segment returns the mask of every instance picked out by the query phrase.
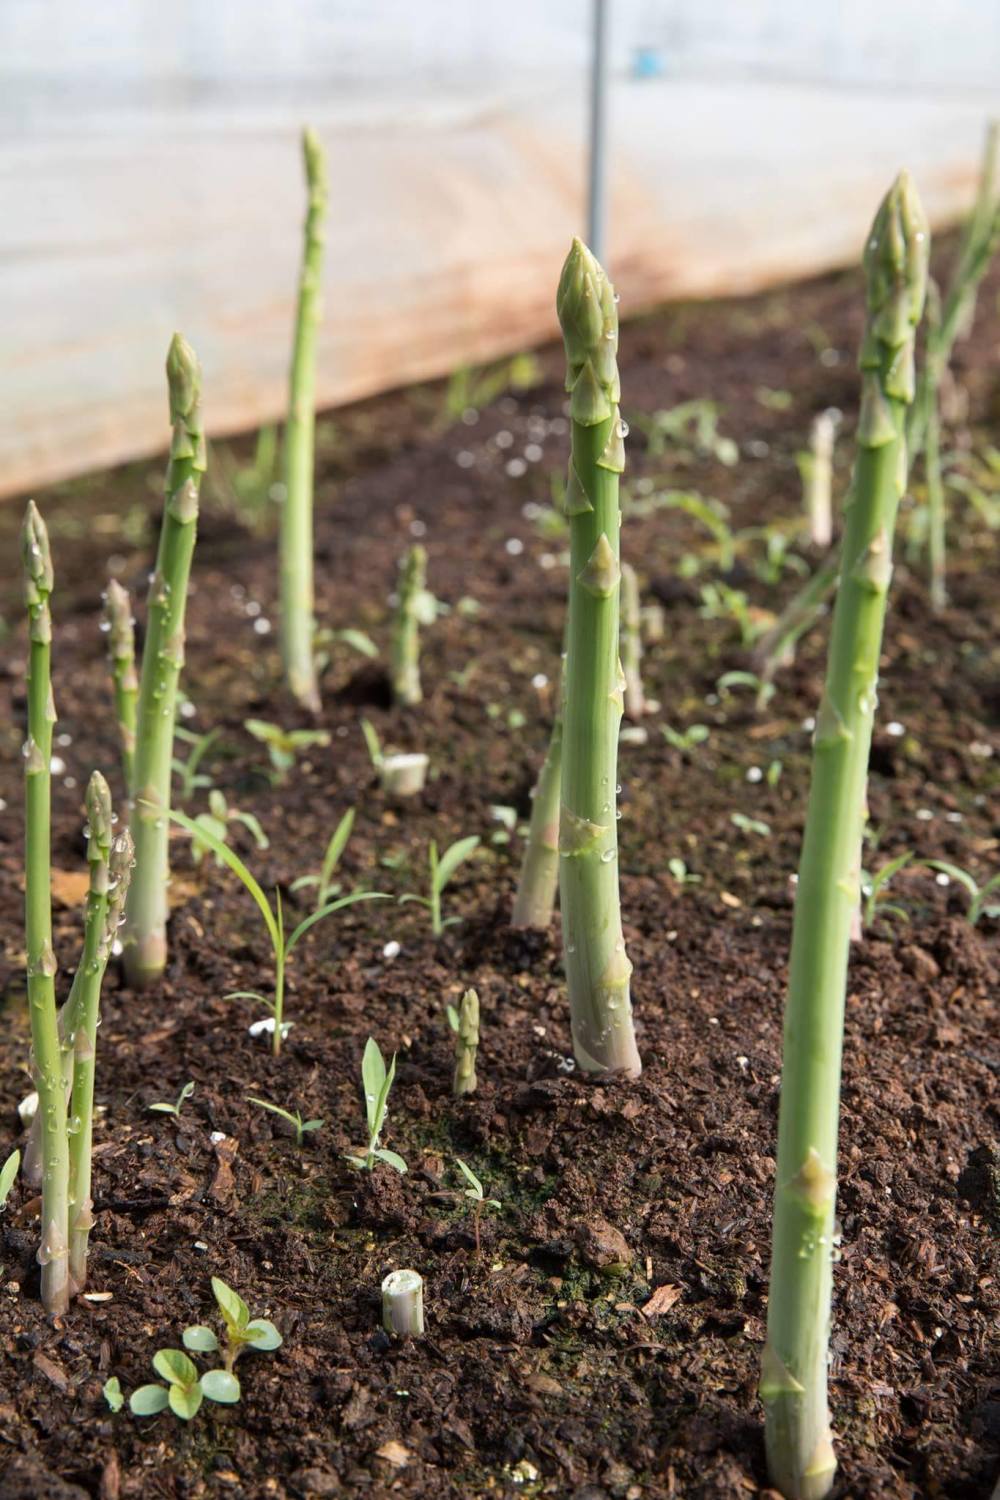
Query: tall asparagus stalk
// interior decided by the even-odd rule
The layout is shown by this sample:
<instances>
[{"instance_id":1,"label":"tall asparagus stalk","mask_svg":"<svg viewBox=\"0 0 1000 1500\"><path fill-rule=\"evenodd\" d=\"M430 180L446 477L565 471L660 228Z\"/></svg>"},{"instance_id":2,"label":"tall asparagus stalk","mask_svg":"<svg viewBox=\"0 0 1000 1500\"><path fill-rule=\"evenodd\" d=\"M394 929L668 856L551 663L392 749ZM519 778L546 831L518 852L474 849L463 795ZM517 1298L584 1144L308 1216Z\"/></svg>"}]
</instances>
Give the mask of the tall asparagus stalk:
<instances>
[{"instance_id":1,"label":"tall asparagus stalk","mask_svg":"<svg viewBox=\"0 0 1000 1500\"><path fill-rule=\"evenodd\" d=\"M409 548L401 561L392 636L391 655L391 674L393 694L396 701L406 706L415 706L423 700L419 668L419 640L420 602L426 591L426 550L421 544L414 544Z\"/></svg>"},{"instance_id":2,"label":"tall asparagus stalk","mask_svg":"<svg viewBox=\"0 0 1000 1500\"><path fill-rule=\"evenodd\" d=\"M319 712L320 702L314 652L313 514L316 351L322 304L323 227L327 209L327 185L324 152L314 129L303 131L302 143L308 198L290 381L289 410L285 442L286 466L286 495L282 511L280 543L280 622L282 657L288 686L297 700L311 712Z\"/></svg>"},{"instance_id":3,"label":"tall asparagus stalk","mask_svg":"<svg viewBox=\"0 0 1000 1500\"><path fill-rule=\"evenodd\" d=\"M140 988L155 982L165 967L167 951L168 819L177 688L184 657L184 619L189 576L196 536L200 482L206 466L205 441L200 409L201 370L195 353L180 335L174 335L166 362L173 431L165 483L165 504L155 569L150 587L147 626L140 679L132 799L132 822L136 863L127 901L124 959L128 982Z\"/></svg>"},{"instance_id":4,"label":"tall asparagus stalk","mask_svg":"<svg viewBox=\"0 0 1000 1500\"><path fill-rule=\"evenodd\" d=\"M69 1272L74 1292L82 1291L86 1283L89 1234L93 1222L91 1189L94 1085L97 1029L99 1022L101 987L117 929L122 919L133 863L134 845L128 829L114 836L110 792L101 773L94 772L88 788L88 856L90 871L83 954L61 1021L64 1052L68 1053L72 1070L70 1116L73 1126L70 1138Z\"/></svg>"},{"instance_id":5,"label":"tall asparagus stalk","mask_svg":"<svg viewBox=\"0 0 1000 1500\"><path fill-rule=\"evenodd\" d=\"M559 877L559 835L562 768L563 710L560 700L553 724L548 750L534 790L529 828L511 920L514 928L547 929L551 922Z\"/></svg>"},{"instance_id":6,"label":"tall asparagus stalk","mask_svg":"<svg viewBox=\"0 0 1000 1500\"><path fill-rule=\"evenodd\" d=\"M68 1209L69 1165L66 1101L55 998L56 961L52 945L51 896L51 756L53 727L56 717L51 686L51 616L49 602L54 580L48 537L44 523L33 501L28 503L22 534L25 598L29 624L29 656L27 678L27 738L24 746L26 821L25 854L27 980L36 1085L39 1097L42 1174L42 1239L37 1258L41 1268L42 1303L50 1314L57 1317L67 1310L70 1292L68 1269Z\"/></svg>"},{"instance_id":7,"label":"tall asparagus stalk","mask_svg":"<svg viewBox=\"0 0 1000 1500\"><path fill-rule=\"evenodd\" d=\"M832 542L832 464L835 436L835 414L828 409L815 415L811 425L809 451L801 456L800 463L803 478L804 504L808 523L810 544L824 551Z\"/></svg>"},{"instance_id":8,"label":"tall asparagus stalk","mask_svg":"<svg viewBox=\"0 0 1000 1500\"><path fill-rule=\"evenodd\" d=\"M619 658L619 476L624 468L624 426L619 413L618 320L615 293L603 269L581 241L575 239L562 271L556 300L565 346L571 421L571 456L566 491L571 547L560 827L560 898L574 1049L578 1064L587 1072L621 1071L636 1077L642 1069L634 1037L629 990L631 966L625 951L619 904L616 787L618 737L623 708L624 679Z\"/></svg>"},{"instance_id":9,"label":"tall asparagus stalk","mask_svg":"<svg viewBox=\"0 0 1000 1500\"><path fill-rule=\"evenodd\" d=\"M121 747L126 793L130 791L133 782L138 682L135 665L134 622L129 594L116 579L110 579L104 598L104 615L103 628L107 631L109 657L114 689L115 710Z\"/></svg>"},{"instance_id":10,"label":"tall asparagus stalk","mask_svg":"<svg viewBox=\"0 0 1000 1500\"><path fill-rule=\"evenodd\" d=\"M906 481L905 413L914 396L914 339L925 297L929 236L921 205L908 176L901 174L880 206L864 254L867 288L867 324L861 353L862 401L851 501L847 510L840 584L833 620L826 685L816 727L812 780L797 889L785 1024L767 1342L763 1358L760 1390L766 1413L766 1443L771 1480L789 1500L819 1500L830 1491L836 1466L829 1424L827 1378L842 1031L851 918L858 899L867 771L896 512Z\"/></svg>"}]
</instances>

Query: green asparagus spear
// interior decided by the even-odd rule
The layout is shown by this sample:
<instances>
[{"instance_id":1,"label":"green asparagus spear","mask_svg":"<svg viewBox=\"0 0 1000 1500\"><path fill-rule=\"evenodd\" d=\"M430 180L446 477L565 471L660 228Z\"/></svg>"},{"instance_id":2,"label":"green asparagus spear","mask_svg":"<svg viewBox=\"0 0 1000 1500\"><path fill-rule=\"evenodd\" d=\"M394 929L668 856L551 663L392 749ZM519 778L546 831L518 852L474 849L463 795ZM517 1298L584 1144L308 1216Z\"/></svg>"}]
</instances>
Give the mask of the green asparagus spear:
<instances>
[{"instance_id":1,"label":"green asparagus spear","mask_svg":"<svg viewBox=\"0 0 1000 1500\"><path fill-rule=\"evenodd\" d=\"M420 600L425 593L426 575L426 550L421 544L415 544L408 549L401 562L393 627L391 668L393 695L397 702L406 706L415 706L423 700L419 669L419 612Z\"/></svg>"},{"instance_id":2,"label":"green asparagus spear","mask_svg":"<svg viewBox=\"0 0 1000 1500\"><path fill-rule=\"evenodd\" d=\"M817 720L812 780L796 897L785 1026L767 1340L759 1389L765 1406L768 1463L772 1482L788 1500L820 1500L830 1490L836 1466L826 1401L842 1031L851 920L858 901L867 771L896 512L906 479L905 413L914 396L914 340L925 297L930 233L910 177L902 173L878 210L864 256L867 285L867 324L861 353L862 401L855 472L846 521L840 584L833 619L826 686Z\"/></svg>"},{"instance_id":3,"label":"green asparagus spear","mask_svg":"<svg viewBox=\"0 0 1000 1500\"><path fill-rule=\"evenodd\" d=\"M556 304L565 346L571 421L571 456L565 500L570 529L570 577L560 825L560 898L574 1049L578 1064L587 1072L621 1071L635 1077L642 1069L634 1037L629 990L631 965L626 955L619 906L616 788L618 737L623 708L624 679L619 658L619 475L623 471L625 426L619 414L618 320L615 293L600 264L580 241L575 239L561 273Z\"/></svg>"},{"instance_id":4,"label":"green asparagus spear","mask_svg":"<svg viewBox=\"0 0 1000 1500\"><path fill-rule=\"evenodd\" d=\"M463 993L458 1012L458 1026L455 1051L455 1068L453 1082L453 1093L457 1097L474 1092L477 1086L476 1061L479 1038L479 999L475 989L470 988Z\"/></svg>"},{"instance_id":5,"label":"green asparagus spear","mask_svg":"<svg viewBox=\"0 0 1000 1500\"><path fill-rule=\"evenodd\" d=\"M322 308L322 271L327 194L325 161L322 146L313 128L304 130L302 140L308 199L290 381L289 410L285 442L286 464L286 495L282 512L280 543L281 647L287 683L297 701L314 713L319 711L320 703L314 652L313 509L316 360L317 340Z\"/></svg>"},{"instance_id":6,"label":"green asparagus spear","mask_svg":"<svg viewBox=\"0 0 1000 1500\"><path fill-rule=\"evenodd\" d=\"M563 711L560 696L547 753L534 791L529 829L511 921L515 928L547 929L551 922L559 876L559 835L562 765Z\"/></svg>"},{"instance_id":7,"label":"green asparagus spear","mask_svg":"<svg viewBox=\"0 0 1000 1500\"><path fill-rule=\"evenodd\" d=\"M91 1181L94 1071L101 988L113 942L122 915L131 871L133 850L132 839L127 830L114 837L111 796L105 779L95 770L87 791L89 881L83 951L71 993L60 1019L63 1050L71 1071L70 1121L69 1270L73 1292L81 1292L86 1282L88 1236L92 1223Z\"/></svg>"},{"instance_id":8,"label":"green asparagus spear","mask_svg":"<svg viewBox=\"0 0 1000 1500\"><path fill-rule=\"evenodd\" d=\"M133 782L138 680L135 668L134 622L129 594L115 579L111 579L104 596L105 608L103 626L108 635L109 660L113 679L116 718L118 724L126 793Z\"/></svg>"},{"instance_id":9,"label":"green asparagus spear","mask_svg":"<svg viewBox=\"0 0 1000 1500\"><path fill-rule=\"evenodd\" d=\"M29 621L28 732L25 747L26 846L25 853L27 982L41 1137L42 1189L42 1237L37 1259L42 1268L41 1287L43 1305L53 1317L65 1313L70 1293L68 1270L68 1201L69 1169L66 1098L59 1041L54 980L57 966L52 945L50 880L51 854L51 758L53 726L56 717L51 686L51 618L49 602L54 582L47 530L33 501L28 503L22 534L25 598Z\"/></svg>"},{"instance_id":10,"label":"green asparagus spear","mask_svg":"<svg viewBox=\"0 0 1000 1500\"><path fill-rule=\"evenodd\" d=\"M173 432L165 482L165 504L155 570L150 587L147 626L140 679L133 785L130 789L136 863L127 903L124 956L126 974L131 985L141 988L155 982L165 967L167 951L168 818L177 688L184 657L184 619L189 575L196 536L200 482L206 466L205 441L200 409L201 370L195 353L179 335L174 335L166 361Z\"/></svg>"},{"instance_id":11,"label":"green asparagus spear","mask_svg":"<svg viewBox=\"0 0 1000 1500\"><path fill-rule=\"evenodd\" d=\"M641 659L642 655L640 594L637 575L632 565L622 562L621 567L621 657L625 680L624 701L625 713L635 722L645 714L646 708L641 673Z\"/></svg>"}]
</instances>

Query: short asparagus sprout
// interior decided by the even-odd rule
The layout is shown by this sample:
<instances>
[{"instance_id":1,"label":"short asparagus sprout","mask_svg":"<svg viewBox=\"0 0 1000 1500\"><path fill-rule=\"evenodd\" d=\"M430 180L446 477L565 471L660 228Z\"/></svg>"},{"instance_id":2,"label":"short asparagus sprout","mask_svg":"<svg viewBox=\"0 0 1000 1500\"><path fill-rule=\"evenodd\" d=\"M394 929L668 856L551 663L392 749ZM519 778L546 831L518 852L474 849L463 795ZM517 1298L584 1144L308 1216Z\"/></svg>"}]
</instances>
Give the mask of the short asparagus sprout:
<instances>
[{"instance_id":1,"label":"short asparagus sprout","mask_svg":"<svg viewBox=\"0 0 1000 1500\"><path fill-rule=\"evenodd\" d=\"M192 1095L195 1089L194 1081L188 1081L183 1086L174 1102L155 1102L148 1106L149 1111L167 1114L179 1118L184 1104Z\"/></svg>"},{"instance_id":2,"label":"short asparagus sprout","mask_svg":"<svg viewBox=\"0 0 1000 1500\"><path fill-rule=\"evenodd\" d=\"M413 544L401 560L395 612L393 625L391 673L393 694L396 701L405 706L416 706L423 698L419 669L419 625L421 621L421 598L426 592L426 550L421 544Z\"/></svg>"},{"instance_id":3,"label":"short asparagus sprout","mask_svg":"<svg viewBox=\"0 0 1000 1500\"><path fill-rule=\"evenodd\" d=\"M221 735L221 729L214 729L200 735L177 725L174 737L192 746L187 761L174 757L171 762L172 770L179 782L179 796L182 801L188 801L197 790L212 786L212 778L198 770L204 759Z\"/></svg>"},{"instance_id":4,"label":"short asparagus sprout","mask_svg":"<svg viewBox=\"0 0 1000 1500\"><path fill-rule=\"evenodd\" d=\"M475 989L469 988L463 993L459 1008L449 1005L447 1009L449 1024L456 1036L455 1049L455 1067L453 1081L453 1094L458 1097L474 1092L477 1086L476 1063L479 1040L479 999Z\"/></svg>"},{"instance_id":5,"label":"short asparagus sprout","mask_svg":"<svg viewBox=\"0 0 1000 1500\"><path fill-rule=\"evenodd\" d=\"M138 696L131 801L131 828L135 841L135 872L128 896L123 957L127 976L133 987L146 987L158 981L166 965L169 867L167 810L171 799L171 768L179 681L184 661L184 624L189 577L196 540L200 483L206 467L206 445L200 407L201 371L197 356L180 335L174 335L166 363L172 436L165 482L165 501L156 561L149 588L146 630Z\"/></svg>"},{"instance_id":6,"label":"short asparagus sprout","mask_svg":"<svg viewBox=\"0 0 1000 1500\"><path fill-rule=\"evenodd\" d=\"M386 1163L403 1175L408 1169L404 1159L395 1152L379 1146L380 1135L386 1116L388 1096L395 1078L396 1058L395 1053L387 1070L378 1044L369 1036L364 1051L361 1070L368 1132L368 1145L363 1155L348 1154L345 1159L359 1169L372 1171L377 1160Z\"/></svg>"},{"instance_id":7,"label":"short asparagus sprout","mask_svg":"<svg viewBox=\"0 0 1000 1500\"><path fill-rule=\"evenodd\" d=\"M708 726L700 723L695 723L682 730L677 730L666 724L660 724L661 731L670 746L684 755L707 741L710 733Z\"/></svg>"},{"instance_id":8,"label":"short asparagus sprout","mask_svg":"<svg viewBox=\"0 0 1000 1500\"><path fill-rule=\"evenodd\" d=\"M219 1277L211 1277L211 1287L222 1319L224 1340L221 1345L213 1329L205 1325L192 1325L184 1329L182 1338L185 1348L193 1352L208 1354L222 1352L224 1370L209 1374L227 1374L236 1386L236 1394L228 1398L205 1391L214 1400L239 1400L239 1386L232 1374L234 1364L245 1351L271 1352L280 1347L284 1339L271 1320L251 1316L248 1304Z\"/></svg>"},{"instance_id":9,"label":"short asparagus sprout","mask_svg":"<svg viewBox=\"0 0 1000 1500\"><path fill-rule=\"evenodd\" d=\"M818 413L814 418L810 430L810 449L798 455L799 468L803 483L803 498L809 531L809 540L814 547L826 550L832 541L832 465L836 428L840 413L831 408Z\"/></svg>"},{"instance_id":10,"label":"short asparagus sprout","mask_svg":"<svg viewBox=\"0 0 1000 1500\"><path fill-rule=\"evenodd\" d=\"M658 644L664 640L666 633L666 617L664 607L660 604L655 602L642 606L640 613L640 625L643 639L645 643L651 645Z\"/></svg>"},{"instance_id":11,"label":"short asparagus sprout","mask_svg":"<svg viewBox=\"0 0 1000 1500\"><path fill-rule=\"evenodd\" d=\"M214 788L209 794L209 811L198 814L193 821L199 830L206 830L223 843L228 843L229 825L236 823L242 825L251 835L258 850L265 851L271 844L256 815L230 806L221 790ZM200 864L210 846L198 835L192 836L191 843L192 858L195 864ZM216 855L215 861L218 866L221 862Z\"/></svg>"},{"instance_id":12,"label":"short asparagus sprout","mask_svg":"<svg viewBox=\"0 0 1000 1500\"><path fill-rule=\"evenodd\" d=\"M134 622L130 595L116 579L110 579L104 597L104 615L102 626L108 636L108 652L114 690L115 711L120 739L126 794L132 786L135 748L137 703L139 686L135 665Z\"/></svg>"},{"instance_id":13,"label":"short asparagus sprout","mask_svg":"<svg viewBox=\"0 0 1000 1500\"><path fill-rule=\"evenodd\" d=\"M292 882L290 889L294 891L316 887L316 910L320 909L339 893L341 886L333 881L334 874L350 836L355 818L355 808L349 808L340 820L330 838L319 873L302 875Z\"/></svg>"},{"instance_id":14,"label":"short asparagus sprout","mask_svg":"<svg viewBox=\"0 0 1000 1500\"><path fill-rule=\"evenodd\" d=\"M282 511L280 550L281 642L286 681L295 698L311 712L318 712L320 704L314 656L314 599L313 514L316 368L318 335L322 308L322 269L328 194L324 150L316 133L310 126L303 131L302 143L307 192L307 207L290 379L289 410L285 441L286 493Z\"/></svg>"},{"instance_id":15,"label":"short asparagus sprout","mask_svg":"<svg viewBox=\"0 0 1000 1500\"><path fill-rule=\"evenodd\" d=\"M559 830L562 776L563 726L563 689L561 685L546 756L532 794L531 816L511 919L512 927L546 930L551 924L559 878Z\"/></svg>"},{"instance_id":16,"label":"short asparagus sprout","mask_svg":"<svg viewBox=\"0 0 1000 1500\"><path fill-rule=\"evenodd\" d=\"M103 1384L102 1393L111 1411L116 1414L120 1412L124 1405L124 1397L118 1377L113 1375Z\"/></svg>"},{"instance_id":17,"label":"short asparagus sprout","mask_svg":"<svg viewBox=\"0 0 1000 1500\"><path fill-rule=\"evenodd\" d=\"M871 873L861 870L862 922L865 928L871 927L878 917L892 917L904 922L910 921L907 912L899 906L887 902L883 897L889 882L913 859L913 851L908 851L883 865L877 872Z\"/></svg>"},{"instance_id":18,"label":"short asparagus sprout","mask_svg":"<svg viewBox=\"0 0 1000 1500\"><path fill-rule=\"evenodd\" d=\"M283 783L295 765L298 754L313 747L330 745L330 734L322 730L284 730L279 725L253 718L244 721L244 729L267 747L275 783Z\"/></svg>"},{"instance_id":19,"label":"short asparagus sprout","mask_svg":"<svg viewBox=\"0 0 1000 1500\"><path fill-rule=\"evenodd\" d=\"M8 1156L0 1170L0 1210L4 1207L9 1196L18 1173L21 1157L19 1150L15 1150Z\"/></svg>"},{"instance_id":20,"label":"short asparagus sprout","mask_svg":"<svg viewBox=\"0 0 1000 1500\"><path fill-rule=\"evenodd\" d=\"M382 1282L383 1327L385 1331L398 1337L421 1337L424 1332L423 1297L423 1281L419 1273L410 1269L401 1269L388 1274Z\"/></svg>"},{"instance_id":21,"label":"short asparagus sprout","mask_svg":"<svg viewBox=\"0 0 1000 1500\"><path fill-rule=\"evenodd\" d=\"M473 854L480 842L479 836L469 836L455 842L439 857L436 841L430 840L428 852L429 876L429 894L427 898L410 892L399 899L401 903L416 902L429 910L431 915L432 930L435 937L440 937L446 927L460 921L457 917L441 918L441 898L443 891L459 866Z\"/></svg>"},{"instance_id":22,"label":"short asparagus sprout","mask_svg":"<svg viewBox=\"0 0 1000 1500\"><path fill-rule=\"evenodd\" d=\"M285 1120L293 1128L296 1144L299 1148L303 1145L304 1135L318 1130L325 1122L321 1119L304 1119L298 1110L291 1112L270 1102L255 1096L245 1096L247 1100Z\"/></svg>"},{"instance_id":23,"label":"short asparagus sprout","mask_svg":"<svg viewBox=\"0 0 1000 1500\"><path fill-rule=\"evenodd\" d=\"M947 861L931 859L921 862L926 866L955 881L966 891L970 899L966 914L969 925L976 926L984 915L992 919L1000 917L1000 904L987 904L989 896L996 891L1000 891L1000 872L993 876L980 887L971 873Z\"/></svg>"},{"instance_id":24,"label":"short asparagus sprout","mask_svg":"<svg viewBox=\"0 0 1000 1500\"><path fill-rule=\"evenodd\" d=\"M647 711L641 672L642 644L640 618L641 614L639 584L635 569L624 561L621 565L621 597L620 656L625 679L624 702L626 716L634 721L640 719Z\"/></svg>"},{"instance_id":25,"label":"short asparagus sprout","mask_svg":"<svg viewBox=\"0 0 1000 1500\"><path fill-rule=\"evenodd\" d=\"M360 901L389 898L381 892L356 892L340 898L309 915L286 938L280 891L276 889L273 909L259 883L238 855L206 828L178 811L171 811L170 817L190 834L201 839L215 855L218 862L228 867L241 881L256 903L263 919L271 943L275 967L275 987L273 996L269 997L255 991L240 990L227 995L226 999L250 999L263 1005L273 1019L272 1053L277 1057L290 1024L283 1021L286 971L287 961L298 942L317 923L335 912Z\"/></svg>"},{"instance_id":26,"label":"short asparagus sprout","mask_svg":"<svg viewBox=\"0 0 1000 1500\"><path fill-rule=\"evenodd\" d=\"M455 1161L468 1185L464 1191L464 1197L472 1203L475 1244L475 1250L477 1257L481 1254L481 1219L484 1209L500 1210L502 1205L499 1200L492 1198L487 1199L482 1182L461 1158L456 1157Z\"/></svg>"}]
</instances>

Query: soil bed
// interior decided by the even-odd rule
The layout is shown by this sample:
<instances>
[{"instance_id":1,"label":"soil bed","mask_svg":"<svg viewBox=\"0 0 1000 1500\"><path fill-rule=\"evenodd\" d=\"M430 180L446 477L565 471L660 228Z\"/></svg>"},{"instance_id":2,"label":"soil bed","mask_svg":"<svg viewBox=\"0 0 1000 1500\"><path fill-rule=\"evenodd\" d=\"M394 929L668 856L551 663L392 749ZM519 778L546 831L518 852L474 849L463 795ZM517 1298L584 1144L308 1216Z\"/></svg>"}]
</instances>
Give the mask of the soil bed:
<instances>
[{"instance_id":1,"label":"soil bed","mask_svg":"<svg viewBox=\"0 0 1000 1500\"><path fill-rule=\"evenodd\" d=\"M586 1083L573 1071L557 935L519 936L507 924L522 845L490 811L507 806L523 821L547 735L565 595L564 540L548 508L567 455L559 350L542 351L540 384L447 425L441 389L401 392L335 415L320 431L317 534L319 624L369 631L383 653L374 664L334 645L321 720L333 738L276 786L246 717L304 726L277 686L274 538L248 526L218 487L205 504L188 625L189 728L223 731L205 765L231 805L255 812L271 839L263 855L234 827L232 841L296 912L309 905L289 884L318 863L337 818L357 807L343 883L400 894L424 888L427 842L480 833L483 846L445 893L445 913L461 919L436 942L419 906L365 903L319 926L295 953L286 1007L293 1026L280 1061L247 1033L256 1013L226 992L269 987L269 949L247 894L177 840L170 972L153 996L133 996L110 974L99 1041L94 1292L52 1329L38 1306L33 1210L20 1183L0 1224L0 1496L383 1496L732 1497L766 1492L756 1380L764 1329L781 1018L795 871L825 633L809 638L762 714L745 691L718 694L719 675L750 663L732 618L707 618L699 588L720 579L717 546L694 514L649 502L668 488L723 501L732 530L793 525L800 507L795 458L814 412L834 403L847 414L836 476L845 485L858 383L859 278L845 275L756 299L666 312L622 330L623 409L632 422L623 548L666 613L666 641L647 650L648 743L622 746L621 892L645 1073L636 1085ZM964 895L913 861L890 887L910 922L878 921L854 950L849 989L832 1372L842 1497L984 1497L1000 1450L997 922L966 923ZM887 632L870 795L874 869L899 852L954 861L984 879L997 868L999 718L995 540L958 496L949 610L931 617L911 505L905 517ZM109 564L142 599L163 471L158 462L88 478L37 497L53 536L57 730L53 864L83 871L80 798L93 765L120 785L97 608ZM23 974L20 783L24 659L13 503L0 510L4 615L0 854L3 1026L0 1048L1 1156L16 1140L16 1101L30 1088ZM150 1356L211 1315L210 1275L221 1275L285 1335L277 1354L246 1356L238 1408L205 1407L191 1424L110 1414L100 1387L114 1373L126 1392L151 1378ZM417 534L429 546L429 586L452 609L423 634L424 706L405 713L387 706L387 602L401 550ZM409 1174L356 1172L343 1158L361 1137L360 1057L369 1033L400 1060L384 1142L407 1159ZM740 445L735 467L692 449L650 455L635 416L703 397L718 402L720 432ZM957 438L980 451L996 406L997 278L982 291L976 334L956 358L974 424ZM398 748L427 750L434 772L423 797L394 806L378 790L357 722L363 713ZM478 1094L455 1104L445 1006L473 983L483 1003ZM396 1346L379 1331L379 1282L401 1265L425 1274L428 1337ZM790 566L768 582L766 536L742 538L726 583L773 611L798 585ZM453 1157L468 1161L503 1208L484 1217L478 1260ZM299 1150L281 1122L245 1101L253 1093L326 1122ZM79 888L69 883L55 912L58 953L68 966L79 949ZM682 753L659 732L705 723L709 739ZM147 1111L196 1083L179 1120ZM667 871L674 857L697 879L683 885Z\"/></svg>"}]
</instances>

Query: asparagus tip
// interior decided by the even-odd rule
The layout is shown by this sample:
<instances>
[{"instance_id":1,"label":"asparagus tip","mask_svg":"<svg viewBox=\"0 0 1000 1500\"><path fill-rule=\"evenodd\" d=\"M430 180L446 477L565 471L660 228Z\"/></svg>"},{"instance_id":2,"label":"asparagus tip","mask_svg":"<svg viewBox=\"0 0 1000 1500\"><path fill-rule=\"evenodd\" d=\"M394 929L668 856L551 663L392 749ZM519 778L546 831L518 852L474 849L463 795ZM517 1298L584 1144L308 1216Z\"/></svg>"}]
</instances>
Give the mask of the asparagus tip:
<instances>
[{"instance_id":1,"label":"asparagus tip","mask_svg":"<svg viewBox=\"0 0 1000 1500\"><path fill-rule=\"evenodd\" d=\"M919 195L908 170L902 169L883 199L874 220L864 254L869 310L876 323L876 335L888 345L902 344L920 319L926 294L930 243L929 227Z\"/></svg>"},{"instance_id":2,"label":"asparagus tip","mask_svg":"<svg viewBox=\"0 0 1000 1500\"><path fill-rule=\"evenodd\" d=\"M87 786L85 800L90 843L91 847L107 852L112 840L113 815L110 789L105 778L98 770L93 770Z\"/></svg>"},{"instance_id":3,"label":"asparagus tip","mask_svg":"<svg viewBox=\"0 0 1000 1500\"><path fill-rule=\"evenodd\" d=\"M197 354L180 333L175 332L171 340L166 363L171 419L174 423L186 419L200 397L201 369Z\"/></svg>"}]
</instances>

